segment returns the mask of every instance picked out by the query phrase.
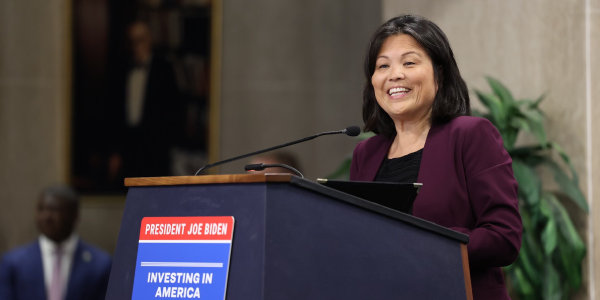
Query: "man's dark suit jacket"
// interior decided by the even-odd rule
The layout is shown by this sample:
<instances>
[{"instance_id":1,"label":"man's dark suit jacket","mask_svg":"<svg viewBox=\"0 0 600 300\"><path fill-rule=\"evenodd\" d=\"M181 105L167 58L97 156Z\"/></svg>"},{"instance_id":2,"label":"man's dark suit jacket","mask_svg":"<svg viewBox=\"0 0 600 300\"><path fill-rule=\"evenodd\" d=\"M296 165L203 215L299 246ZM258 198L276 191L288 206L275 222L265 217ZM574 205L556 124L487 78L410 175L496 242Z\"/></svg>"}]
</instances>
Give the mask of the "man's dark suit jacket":
<instances>
[{"instance_id":1,"label":"man's dark suit jacket","mask_svg":"<svg viewBox=\"0 0 600 300\"><path fill-rule=\"evenodd\" d=\"M47 299L41 253L39 242L36 241L13 250L5 254L0 263L0 300L42 300ZM106 253L80 240L77 245L73 258L65 300L104 299L110 273L111 259Z\"/></svg>"},{"instance_id":2,"label":"man's dark suit jacket","mask_svg":"<svg viewBox=\"0 0 600 300\"><path fill-rule=\"evenodd\" d=\"M517 257L521 245L522 223L518 210L517 183L512 172L512 160L504 148L502 140L496 128L487 120L474 117L459 117L445 124L433 125L428 134L422 156L418 179L423 186L414 203L413 215L471 236L468 250L474 299L490 300L508 299L502 273L500 267L511 264ZM393 140L378 135L360 143L355 149L352 162L350 180L373 181L383 160L387 155Z\"/></svg>"}]
</instances>

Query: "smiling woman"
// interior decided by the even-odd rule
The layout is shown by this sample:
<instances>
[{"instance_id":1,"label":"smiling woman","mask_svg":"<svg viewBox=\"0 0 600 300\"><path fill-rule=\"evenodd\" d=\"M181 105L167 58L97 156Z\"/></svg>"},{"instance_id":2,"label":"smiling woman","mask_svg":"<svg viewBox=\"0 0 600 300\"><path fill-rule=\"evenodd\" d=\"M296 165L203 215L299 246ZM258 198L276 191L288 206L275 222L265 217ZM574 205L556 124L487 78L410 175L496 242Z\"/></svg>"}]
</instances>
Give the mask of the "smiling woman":
<instances>
[{"instance_id":1,"label":"smiling woman","mask_svg":"<svg viewBox=\"0 0 600 300\"><path fill-rule=\"evenodd\" d=\"M437 25L419 16L406 15L391 19L380 27L372 37L364 63L365 83L363 93L363 118L366 130L379 134L358 144L354 151L350 180L422 183L422 187L413 204L412 215L469 235L468 252L474 299L509 300L500 267L511 264L517 257L521 244L522 224L517 202L517 184L512 171L512 160L504 149L502 139L494 126L487 120L471 116L467 86L461 76L446 36Z\"/></svg>"}]
</instances>

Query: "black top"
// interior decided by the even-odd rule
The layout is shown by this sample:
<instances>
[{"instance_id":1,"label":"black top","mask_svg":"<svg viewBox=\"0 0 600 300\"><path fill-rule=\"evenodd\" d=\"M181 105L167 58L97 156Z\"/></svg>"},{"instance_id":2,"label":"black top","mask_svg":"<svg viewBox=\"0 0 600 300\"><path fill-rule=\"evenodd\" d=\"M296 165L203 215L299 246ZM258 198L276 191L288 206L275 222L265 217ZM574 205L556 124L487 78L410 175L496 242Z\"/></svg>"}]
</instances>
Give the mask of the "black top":
<instances>
[{"instance_id":1,"label":"black top","mask_svg":"<svg viewBox=\"0 0 600 300\"><path fill-rule=\"evenodd\" d=\"M406 183L417 183L419 171L423 150L421 149L417 151L401 157L390 159L386 157L379 169L375 179L375 181ZM416 199L417 193L409 196L410 206L408 213L412 215L412 203Z\"/></svg>"},{"instance_id":2,"label":"black top","mask_svg":"<svg viewBox=\"0 0 600 300\"><path fill-rule=\"evenodd\" d=\"M401 157L390 159L386 157L379 169L374 181L406 183L417 183L417 182L423 149L417 151Z\"/></svg>"}]
</instances>

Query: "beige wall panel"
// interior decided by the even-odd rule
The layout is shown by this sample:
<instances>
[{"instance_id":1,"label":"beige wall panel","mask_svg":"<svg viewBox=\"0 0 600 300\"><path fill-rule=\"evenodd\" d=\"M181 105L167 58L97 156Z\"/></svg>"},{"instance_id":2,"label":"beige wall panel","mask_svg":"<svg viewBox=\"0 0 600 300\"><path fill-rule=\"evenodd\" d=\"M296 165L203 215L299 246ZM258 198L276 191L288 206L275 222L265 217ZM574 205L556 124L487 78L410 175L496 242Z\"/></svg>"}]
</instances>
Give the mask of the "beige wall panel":
<instances>
[{"instance_id":1,"label":"beige wall panel","mask_svg":"<svg viewBox=\"0 0 600 300\"><path fill-rule=\"evenodd\" d=\"M16 1L0 1L0 207L0 253L37 237L38 233L34 223L35 205L40 191L46 185L65 181L68 167L68 107L69 83L68 40L69 0L42 1L38 0ZM114 248L121 214L118 207L90 206L83 204L80 232L82 237L97 244L110 251Z\"/></svg>"},{"instance_id":2,"label":"beige wall panel","mask_svg":"<svg viewBox=\"0 0 600 300\"><path fill-rule=\"evenodd\" d=\"M34 238L37 234L34 224L34 204L42 186L63 180L66 163L64 153L66 149L64 135L65 128L64 101L66 94L64 87L65 67L63 56L66 41L63 32L67 1L0 1L0 206L0 252Z\"/></svg>"},{"instance_id":3,"label":"beige wall panel","mask_svg":"<svg viewBox=\"0 0 600 300\"><path fill-rule=\"evenodd\" d=\"M36 234L33 226L34 206L40 188L46 184L60 180L57 170L58 166L55 160L55 145L53 127L53 116L56 112L51 102L45 100L51 89L35 87L13 87L3 88L0 92L2 127L0 131L0 158L2 167L0 171L0 199L3 208L0 212L0 218L4 235L2 248L11 247L26 241Z\"/></svg>"},{"instance_id":4,"label":"beige wall panel","mask_svg":"<svg viewBox=\"0 0 600 300\"><path fill-rule=\"evenodd\" d=\"M39 193L44 186L65 181L69 163L69 113L70 75L69 38L70 1L66 0L1 0L0 5L0 207L0 253L34 239L38 234L34 221L36 203ZM122 200L104 202L86 198L83 203L79 228L80 236L110 252L114 251L122 212Z\"/></svg>"},{"instance_id":5,"label":"beige wall panel","mask_svg":"<svg viewBox=\"0 0 600 300\"><path fill-rule=\"evenodd\" d=\"M378 2L359 0L306 1L278 0L258 2L233 0L224 2L222 85L221 160L325 131L342 129L351 125L361 125L362 56L370 35L381 20L381 9ZM288 148L289 151L299 155L304 174L309 178L322 177L333 171L346 155L350 155L357 141L345 136L324 137ZM243 173L243 166L249 162L245 160L221 167L221 173Z\"/></svg>"},{"instance_id":6,"label":"beige wall panel","mask_svg":"<svg viewBox=\"0 0 600 300\"><path fill-rule=\"evenodd\" d=\"M595 263L594 272L596 298L600 297L600 200L600 164L600 0L592 0L590 3L590 40L591 60L590 64L591 70L591 133L592 142L591 145L592 153L592 159L591 163L592 169L592 183L593 189L592 193L594 201L592 208L593 224L594 228L593 232L594 250L592 254Z\"/></svg>"},{"instance_id":7,"label":"beige wall panel","mask_svg":"<svg viewBox=\"0 0 600 300\"><path fill-rule=\"evenodd\" d=\"M82 203L80 215L81 221L78 227L78 231L81 237L87 241L91 242L105 250L112 256L116 247L118 235L125 203L125 197L118 196L110 197L99 197L87 196L82 199Z\"/></svg>"}]
</instances>

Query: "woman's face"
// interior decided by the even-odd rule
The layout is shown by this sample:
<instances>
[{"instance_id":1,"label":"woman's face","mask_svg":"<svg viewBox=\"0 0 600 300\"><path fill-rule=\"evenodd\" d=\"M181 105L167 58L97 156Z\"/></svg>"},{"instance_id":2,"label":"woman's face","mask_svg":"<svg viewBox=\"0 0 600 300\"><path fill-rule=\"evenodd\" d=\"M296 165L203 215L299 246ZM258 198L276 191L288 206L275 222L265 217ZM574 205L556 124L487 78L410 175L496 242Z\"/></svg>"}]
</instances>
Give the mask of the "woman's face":
<instances>
[{"instance_id":1,"label":"woman's face","mask_svg":"<svg viewBox=\"0 0 600 300\"><path fill-rule=\"evenodd\" d=\"M437 89L432 62L426 51L412 36L405 34L389 36L383 43L377 58L375 69L371 80L377 101L383 110L395 121L418 121L429 117Z\"/></svg>"}]
</instances>

